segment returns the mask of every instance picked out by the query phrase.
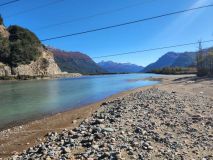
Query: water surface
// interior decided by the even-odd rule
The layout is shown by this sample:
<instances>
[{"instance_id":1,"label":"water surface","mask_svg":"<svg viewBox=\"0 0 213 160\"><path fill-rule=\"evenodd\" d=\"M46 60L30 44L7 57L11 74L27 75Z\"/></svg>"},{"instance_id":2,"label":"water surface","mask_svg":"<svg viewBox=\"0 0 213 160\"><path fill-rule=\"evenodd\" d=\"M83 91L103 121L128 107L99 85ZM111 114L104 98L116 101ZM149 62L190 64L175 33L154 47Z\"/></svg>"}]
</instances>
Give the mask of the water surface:
<instances>
[{"instance_id":1,"label":"water surface","mask_svg":"<svg viewBox=\"0 0 213 160\"><path fill-rule=\"evenodd\" d=\"M131 80L144 78L156 76L153 74L123 74L121 75L112 75L90 76L86 76L78 78L68 78L52 80L42 80L26 81L0 82L0 128L7 127L10 123L18 122L44 116L45 115L64 111L80 106L98 101L103 99L114 94L139 87L151 85L158 83L159 82L153 81L142 80L138 81L131 81Z\"/></svg>"}]
</instances>

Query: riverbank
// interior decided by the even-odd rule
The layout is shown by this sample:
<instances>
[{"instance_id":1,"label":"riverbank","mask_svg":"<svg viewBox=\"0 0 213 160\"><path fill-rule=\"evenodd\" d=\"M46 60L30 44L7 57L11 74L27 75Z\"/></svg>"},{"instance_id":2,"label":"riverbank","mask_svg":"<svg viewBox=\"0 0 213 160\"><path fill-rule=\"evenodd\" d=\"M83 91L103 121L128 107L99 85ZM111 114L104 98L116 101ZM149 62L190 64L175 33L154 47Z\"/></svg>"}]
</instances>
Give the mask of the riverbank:
<instances>
[{"instance_id":1,"label":"riverbank","mask_svg":"<svg viewBox=\"0 0 213 160\"><path fill-rule=\"evenodd\" d=\"M102 122L99 122L104 124L94 124L105 128L112 128L105 132L117 141L119 139L118 135L123 134L118 132L117 129L123 127L124 136L133 140L143 133L139 133L135 134L133 130L138 124L134 121L141 120L147 123L140 127L141 128L148 133L147 137L144 141L144 146L140 152L149 157L149 153L154 156L158 154L164 154L158 151L159 146L163 146L163 148L172 150L170 154L181 154L175 152L170 148L165 148L173 144L169 142L162 143L153 141L149 138L152 134L157 133L161 136L165 136L164 133L170 133L173 139L167 135L168 138L179 142L178 138L180 138L182 143L182 137L178 137L172 133L177 134L177 131L172 130L173 123L176 124L173 120L177 120L177 124L187 123L187 128L192 129L189 125L187 121L182 122L180 118L172 118L174 115L181 113L180 117L183 118L190 118L191 114L201 114L202 118L196 117L195 115L194 119L198 119L203 124L202 120L208 120L209 115L212 114L212 108L206 108L206 102L212 104L212 101L210 97L213 97L212 83L213 83L211 79L195 79L189 75L188 79L186 76L166 76L156 79L162 81L162 83L155 86L145 87L115 95L103 101L77 109L41 119L0 133L0 157L5 157L10 156L16 152L21 152L27 148L45 141L44 137L49 131L60 132L65 128L69 130L78 126L83 120L88 119L83 125L87 127L94 127L89 123L94 119L103 119L95 115L91 116L95 111L106 113L110 115L109 107L117 113L123 113L113 119L117 121L108 123L108 119ZM189 153L185 153L185 156L194 157L203 157L210 154L208 144L201 143L206 147L206 151L200 149L197 151L193 151L194 148L191 145L187 146L193 148L189 150ZM135 156L140 156L133 150L135 149L134 145L137 146L138 140L135 140L136 144L130 145L130 149L128 152L122 150L121 156L129 158L130 157L134 159ZM177 113L174 110L176 109L170 104L176 103L180 104L180 108L183 105L181 101L187 101L187 106L182 110L177 110ZM197 127L202 130L205 125L196 122L193 127L193 136L198 137L196 129ZM144 99L148 98L147 104L152 104L154 100L158 102L149 107L144 104L145 102L140 102L141 95L145 95ZM113 148L119 144L113 142L109 142L104 135L102 143L110 144ZM158 118L157 111L162 112L159 116L166 116L170 111L169 117L164 120ZM186 134L182 136L187 136L188 142L194 140L200 140L195 138L191 140L190 133ZM206 135L198 134L202 137L208 140L208 133L205 128ZM159 107L164 104L166 104L165 111L161 111ZM161 126L160 122L167 122L172 122L171 126L164 124ZM193 109L194 103L192 100L194 96L197 97L193 100L197 103L197 108ZM76 144L81 141L83 137L81 136L76 139ZM119 106L125 107L124 109L120 110L115 106ZM141 107L140 109L134 105L140 103ZM181 126L179 130L183 132L185 128ZM130 135L126 134L126 129L130 130ZM141 114L140 116L135 114L138 110ZM198 108L199 113L192 113ZM145 117L147 110L149 119ZM107 132L112 129L116 132ZM104 151L95 151L100 154ZM85 148L80 147L84 153ZM123 121L130 120L127 124ZM179 101L173 101L174 97ZM49 138L55 135L50 134ZM202 103L203 108L199 108ZM155 110L154 106L159 108ZM97 142L96 146L101 144ZM156 157L151 157L152 159L156 159ZM163 99L158 96L162 95ZM188 152L187 148L183 149ZM164 155L169 156L166 152ZM179 147L175 149L179 151ZM151 127L146 128L146 125ZM133 139L132 135L136 136ZM153 126L155 131L153 133ZM201 98L204 97L205 101ZM75 150L70 153L76 152ZM185 113L187 110L187 116ZM69 131L65 131L66 134ZM54 143L52 140L50 143Z\"/></svg>"},{"instance_id":2,"label":"riverbank","mask_svg":"<svg viewBox=\"0 0 213 160\"><path fill-rule=\"evenodd\" d=\"M34 80L49 79L47 80L51 79L64 78L75 78L80 77L83 75L79 73L65 73L63 74L59 74L47 76L30 76L26 75L12 76L0 76L0 81L5 81L20 80Z\"/></svg>"}]
</instances>

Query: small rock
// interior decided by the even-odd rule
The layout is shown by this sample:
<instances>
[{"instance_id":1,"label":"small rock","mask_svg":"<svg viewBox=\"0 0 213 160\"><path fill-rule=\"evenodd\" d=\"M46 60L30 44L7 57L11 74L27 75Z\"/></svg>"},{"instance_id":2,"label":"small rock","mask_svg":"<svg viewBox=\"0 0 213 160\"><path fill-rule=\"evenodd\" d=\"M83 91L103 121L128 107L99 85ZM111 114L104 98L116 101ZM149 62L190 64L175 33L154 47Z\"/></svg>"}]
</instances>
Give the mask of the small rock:
<instances>
[{"instance_id":1,"label":"small rock","mask_svg":"<svg viewBox=\"0 0 213 160\"><path fill-rule=\"evenodd\" d=\"M72 123L75 124L77 123L77 120L73 120Z\"/></svg>"},{"instance_id":2,"label":"small rock","mask_svg":"<svg viewBox=\"0 0 213 160\"><path fill-rule=\"evenodd\" d=\"M112 128L103 128L103 131L110 132L114 132L114 129Z\"/></svg>"}]
</instances>

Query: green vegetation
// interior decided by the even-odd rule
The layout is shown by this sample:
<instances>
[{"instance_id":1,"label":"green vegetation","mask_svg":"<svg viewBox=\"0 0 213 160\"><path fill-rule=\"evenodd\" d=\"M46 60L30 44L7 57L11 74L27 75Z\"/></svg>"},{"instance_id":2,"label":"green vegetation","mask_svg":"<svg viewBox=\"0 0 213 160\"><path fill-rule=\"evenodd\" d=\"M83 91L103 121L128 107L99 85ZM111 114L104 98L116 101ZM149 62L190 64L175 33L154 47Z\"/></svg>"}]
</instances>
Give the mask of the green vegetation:
<instances>
[{"instance_id":1,"label":"green vegetation","mask_svg":"<svg viewBox=\"0 0 213 160\"><path fill-rule=\"evenodd\" d=\"M213 76L213 50L209 51L208 53L204 53L200 52L197 56L197 70L198 70L197 74L199 77L206 76Z\"/></svg>"},{"instance_id":2,"label":"green vegetation","mask_svg":"<svg viewBox=\"0 0 213 160\"><path fill-rule=\"evenodd\" d=\"M40 56L41 52L39 49L42 46L39 40L35 35L35 34L28 30L20 27L18 26L10 26L8 29L8 30L10 34L9 38L10 44L10 60L11 66L16 66L20 64L28 64L32 61L35 61Z\"/></svg>"},{"instance_id":3,"label":"green vegetation","mask_svg":"<svg viewBox=\"0 0 213 160\"><path fill-rule=\"evenodd\" d=\"M11 26L7 29L10 34L9 37L4 37L0 35L0 61L13 67L15 67L21 64L29 64L33 61L37 60L40 55L41 55L42 45L41 43L34 33L24 28L14 25L15 26Z\"/></svg>"},{"instance_id":4,"label":"green vegetation","mask_svg":"<svg viewBox=\"0 0 213 160\"><path fill-rule=\"evenodd\" d=\"M0 35L0 62L2 62L7 64L11 61L9 60L10 58L10 51L9 42L8 38L4 38L4 37Z\"/></svg>"},{"instance_id":5,"label":"green vegetation","mask_svg":"<svg viewBox=\"0 0 213 160\"><path fill-rule=\"evenodd\" d=\"M192 74L196 73L196 69L195 68L185 67L164 67L166 68L156 69L152 70L151 73L162 74Z\"/></svg>"},{"instance_id":6,"label":"green vegetation","mask_svg":"<svg viewBox=\"0 0 213 160\"><path fill-rule=\"evenodd\" d=\"M0 25L3 25L3 19L1 15L0 16Z\"/></svg>"}]
</instances>

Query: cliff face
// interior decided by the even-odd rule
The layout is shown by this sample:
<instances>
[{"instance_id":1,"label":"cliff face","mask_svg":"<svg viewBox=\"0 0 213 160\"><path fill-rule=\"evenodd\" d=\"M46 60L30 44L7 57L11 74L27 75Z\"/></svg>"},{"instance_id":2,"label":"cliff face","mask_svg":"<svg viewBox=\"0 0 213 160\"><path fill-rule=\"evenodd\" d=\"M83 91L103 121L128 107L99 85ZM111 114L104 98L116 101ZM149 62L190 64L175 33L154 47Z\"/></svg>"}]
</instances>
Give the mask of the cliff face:
<instances>
[{"instance_id":1,"label":"cliff face","mask_svg":"<svg viewBox=\"0 0 213 160\"><path fill-rule=\"evenodd\" d=\"M56 64L52 53L48 51L43 51L41 55L41 57L39 57L39 59L27 65L19 65L18 67L12 68L12 74L17 76L20 75L37 76L51 76L53 75L62 74L61 70L60 69L57 64Z\"/></svg>"},{"instance_id":2,"label":"cliff face","mask_svg":"<svg viewBox=\"0 0 213 160\"><path fill-rule=\"evenodd\" d=\"M16 66L9 65L9 62L8 64L4 64L0 59L0 77L9 76L23 76L21 75L28 76L47 76L60 75L65 73L66 72L61 72L60 68L59 68L54 59L53 53L49 51L42 46L39 49L40 53L41 52L39 57L36 60L32 61L28 64L20 64ZM9 39L10 34L7 30L3 25L0 25L0 36L5 39ZM5 54L4 51L0 50L1 51L0 56Z\"/></svg>"},{"instance_id":3,"label":"cliff face","mask_svg":"<svg viewBox=\"0 0 213 160\"><path fill-rule=\"evenodd\" d=\"M9 33L6 28L5 26L1 25L0 26L0 35L3 37L9 37Z\"/></svg>"},{"instance_id":4,"label":"cliff face","mask_svg":"<svg viewBox=\"0 0 213 160\"><path fill-rule=\"evenodd\" d=\"M1 63L0 64L0 77L9 76L20 76L24 75L29 76L51 76L56 75L65 74L65 72L61 72L60 68L58 66L55 62L55 61L51 52L45 51L43 53L42 51L42 56L37 60L27 65L20 65L16 67L11 67L5 64Z\"/></svg>"},{"instance_id":5,"label":"cliff face","mask_svg":"<svg viewBox=\"0 0 213 160\"><path fill-rule=\"evenodd\" d=\"M6 76L10 76L11 74L11 68L7 65L1 62L0 63L0 77ZM9 34L6 28L2 25L0 25L0 36L2 36L4 38L8 38L9 36Z\"/></svg>"},{"instance_id":6,"label":"cliff face","mask_svg":"<svg viewBox=\"0 0 213 160\"><path fill-rule=\"evenodd\" d=\"M11 68L8 66L0 62L0 77L9 76L11 76Z\"/></svg>"}]
</instances>

